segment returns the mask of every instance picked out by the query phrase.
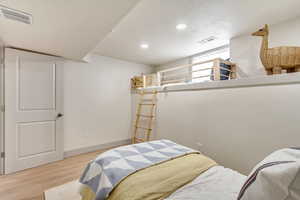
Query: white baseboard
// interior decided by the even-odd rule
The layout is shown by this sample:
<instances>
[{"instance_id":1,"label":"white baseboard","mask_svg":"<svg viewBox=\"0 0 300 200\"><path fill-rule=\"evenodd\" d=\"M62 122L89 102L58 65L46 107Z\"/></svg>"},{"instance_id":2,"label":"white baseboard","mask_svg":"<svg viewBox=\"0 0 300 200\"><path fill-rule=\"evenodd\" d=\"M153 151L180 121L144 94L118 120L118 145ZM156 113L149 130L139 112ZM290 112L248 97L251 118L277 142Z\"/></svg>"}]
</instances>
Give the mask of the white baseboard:
<instances>
[{"instance_id":1,"label":"white baseboard","mask_svg":"<svg viewBox=\"0 0 300 200\"><path fill-rule=\"evenodd\" d=\"M102 150L110 148L117 146L130 144L131 143L131 139L125 139L127 140L123 140L107 143L98 145L87 147L77 149L66 151L64 153L64 158L66 158L78 155L95 151Z\"/></svg>"}]
</instances>

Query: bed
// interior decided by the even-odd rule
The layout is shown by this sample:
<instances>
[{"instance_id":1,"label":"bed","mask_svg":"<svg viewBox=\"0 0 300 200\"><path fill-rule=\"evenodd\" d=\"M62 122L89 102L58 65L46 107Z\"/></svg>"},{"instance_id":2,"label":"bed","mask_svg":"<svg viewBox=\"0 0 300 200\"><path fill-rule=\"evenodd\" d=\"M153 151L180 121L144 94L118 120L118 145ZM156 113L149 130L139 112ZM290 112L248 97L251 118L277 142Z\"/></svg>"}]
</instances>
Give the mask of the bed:
<instances>
[{"instance_id":1,"label":"bed","mask_svg":"<svg viewBox=\"0 0 300 200\"><path fill-rule=\"evenodd\" d=\"M117 148L106 152L100 155L88 164L80 179L81 186L80 191L83 200L153 200L157 199L174 200L194 200L198 199L221 200L233 200L237 199L240 190L247 177L228 168L221 167L213 160L190 148L180 145L168 140L158 140L149 142L130 145Z\"/></svg>"}]
</instances>

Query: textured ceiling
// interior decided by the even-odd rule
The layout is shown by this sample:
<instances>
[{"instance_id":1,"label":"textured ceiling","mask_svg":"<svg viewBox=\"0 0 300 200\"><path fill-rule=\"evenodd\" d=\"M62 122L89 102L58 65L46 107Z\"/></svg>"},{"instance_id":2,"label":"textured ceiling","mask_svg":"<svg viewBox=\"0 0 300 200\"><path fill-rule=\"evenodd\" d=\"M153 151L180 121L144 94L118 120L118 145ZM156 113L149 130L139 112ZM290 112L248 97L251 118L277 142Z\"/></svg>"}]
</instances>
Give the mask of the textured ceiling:
<instances>
[{"instance_id":1,"label":"textured ceiling","mask_svg":"<svg viewBox=\"0 0 300 200\"><path fill-rule=\"evenodd\" d=\"M295 17L299 15L300 0L286 0L282 1L266 0L143 0L121 21L111 34L108 35L98 46L95 50L99 54L142 63L157 65L197 53L226 44L228 44L230 38L243 34L249 33L266 23L273 24ZM210 36L216 36L218 39L213 42L202 45L197 42ZM184 23L188 26L186 30L182 31L177 31L175 27L179 23ZM145 50L141 50L139 46L143 42L149 43L149 49Z\"/></svg>"},{"instance_id":2,"label":"textured ceiling","mask_svg":"<svg viewBox=\"0 0 300 200\"><path fill-rule=\"evenodd\" d=\"M0 4L33 14L33 25L28 25L5 19L0 16L0 36L7 45L62 56L68 58L79 60L91 52L103 55L145 64L158 65L210 49L227 44L232 37L249 33L266 23L275 24L299 16L300 0L286 0L282 1L266 0L90 0L86 1L82 0L0 0ZM215 41L205 44L199 44L199 41L211 36L218 37ZM187 23L187 29L179 32L175 27L180 23ZM143 50L139 47L141 43L149 43L149 49Z\"/></svg>"},{"instance_id":3,"label":"textured ceiling","mask_svg":"<svg viewBox=\"0 0 300 200\"><path fill-rule=\"evenodd\" d=\"M79 60L95 48L100 41L102 41L113 28L136 4L140 0L51 0L0 0L0 5L2 5L29 13L33 15L33 24L29 25L6 19L0 16L0 36L7 45L56 55Z\"/></svg>"}]
</instances>

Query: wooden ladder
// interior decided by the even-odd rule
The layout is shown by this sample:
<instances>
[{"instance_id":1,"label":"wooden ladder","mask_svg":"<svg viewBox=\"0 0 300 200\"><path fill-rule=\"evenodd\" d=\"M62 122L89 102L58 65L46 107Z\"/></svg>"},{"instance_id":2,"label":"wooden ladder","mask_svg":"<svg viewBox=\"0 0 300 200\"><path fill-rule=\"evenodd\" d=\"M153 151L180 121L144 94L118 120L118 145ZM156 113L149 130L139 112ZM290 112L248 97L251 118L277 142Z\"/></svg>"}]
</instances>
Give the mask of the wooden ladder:
<instances>
[{"instance_id":1,"label":"wooden ladder","mask_svg":"<svg viewBox=\"0 0 300 200\"><path fill-rule=\"evenodd\" d=\"M157 91L150 91L152 92L144 91L139 92L140 96L136 114L136 119L134 125L134 131L132 139L132 144L149 141L153 128L153 121L155 116L156 100L157 102L156 96L157 98ZM148 107L148 113L142 113L144 107ZM142 119L144 119L146 126L141 126L140 124ZM145 131L142 135L142 139L139 135L139 130ZM150 94L152 98L149 98Z\"/></svg>"}]
</instances>

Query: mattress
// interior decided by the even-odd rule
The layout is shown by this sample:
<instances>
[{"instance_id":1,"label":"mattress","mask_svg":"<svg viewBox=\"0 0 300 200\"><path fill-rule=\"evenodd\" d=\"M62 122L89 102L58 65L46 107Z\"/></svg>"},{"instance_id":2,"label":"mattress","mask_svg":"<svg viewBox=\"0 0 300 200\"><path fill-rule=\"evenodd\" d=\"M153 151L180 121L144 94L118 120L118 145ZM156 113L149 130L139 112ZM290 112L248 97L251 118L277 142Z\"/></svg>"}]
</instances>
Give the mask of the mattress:
<instances>
[{"instance_id":1,"label":"mattress","mask_svg":"<svg viewBox=\"0 0 300 200\"><path fill-rule=\"evenodd\" d=\"M224 200L236 200L238 196L240 190L247 177L233 170L219 166L215 166L200 175L190 183L184 186L176 191L171 195L164 200Z\"/></svg>"}]
</instances>

